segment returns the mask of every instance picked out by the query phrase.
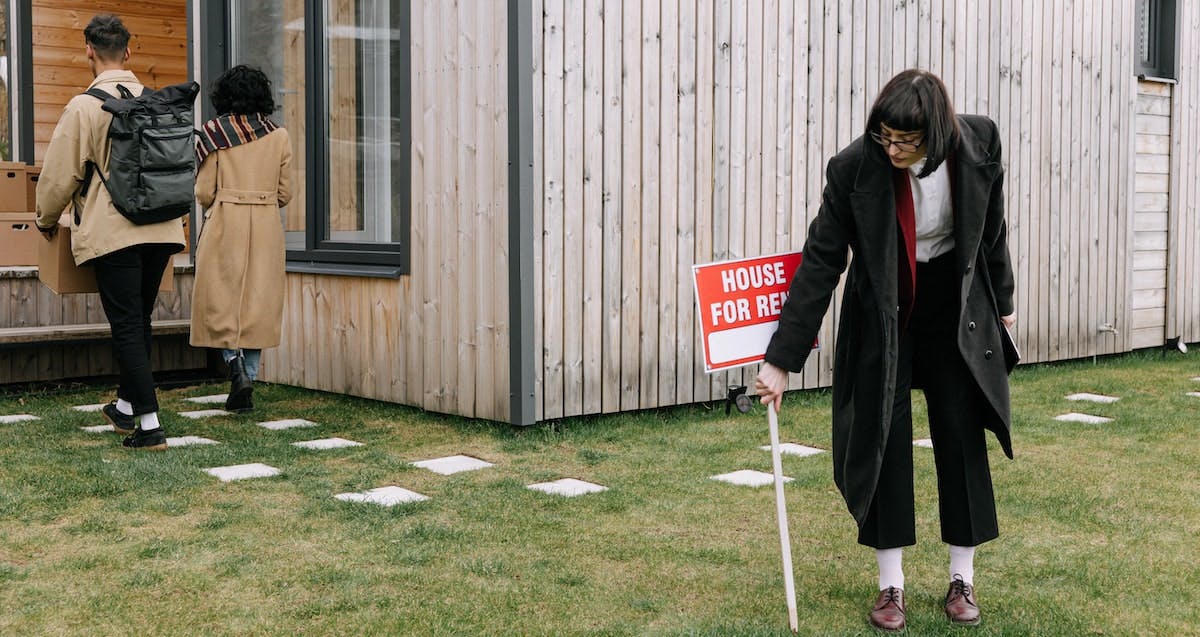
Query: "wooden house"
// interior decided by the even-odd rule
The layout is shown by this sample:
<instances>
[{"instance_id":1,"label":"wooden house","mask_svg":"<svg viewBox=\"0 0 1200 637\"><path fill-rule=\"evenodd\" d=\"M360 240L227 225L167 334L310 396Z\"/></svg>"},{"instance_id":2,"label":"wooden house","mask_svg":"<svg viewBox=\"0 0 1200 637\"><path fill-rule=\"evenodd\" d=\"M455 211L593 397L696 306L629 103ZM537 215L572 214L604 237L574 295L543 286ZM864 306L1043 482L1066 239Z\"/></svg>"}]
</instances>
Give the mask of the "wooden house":
<instances>
[{"instance_id":1,"label":"wooden house","mask_svg":"<svg viewBox=\"0 0 1200 637\"><path fill-rule=\"evenodd\" d=\"M820 203L825 161L862 132L871 103L885 81L903 68L924 67L943 77L960 112L990 115L1003 132L1010 245L1017 272L1018 341L1027 362L1065 360L1160 346L1170 336L1200 342L1200 6L1175 0L1069 2L917 0L406 1L272 0L248 4L195 1L188 4L192 75L206 81L235 62L262 65L277 85L280 121L293 133L296 179L307 187L283 214L290 238L283 344L265 354L262 379L412 405L432 411L518 424L722 399L729 385L750 384L754 369L706 375L703 370L690 272L693 264L800 249ZM792 388L826 387L831 380L831 345L793 377ZM821 341L833 344L832 307Z\"/></svg>"}]
</instances>

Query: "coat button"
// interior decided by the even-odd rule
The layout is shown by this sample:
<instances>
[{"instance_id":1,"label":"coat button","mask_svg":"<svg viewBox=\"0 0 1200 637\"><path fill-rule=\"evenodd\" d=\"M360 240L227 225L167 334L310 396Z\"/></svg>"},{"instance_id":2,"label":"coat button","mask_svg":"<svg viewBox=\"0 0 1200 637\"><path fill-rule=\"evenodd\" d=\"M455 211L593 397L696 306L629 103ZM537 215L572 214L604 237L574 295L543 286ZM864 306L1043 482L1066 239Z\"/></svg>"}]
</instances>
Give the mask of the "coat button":
<instances>
[{"instance_id":1,"label":"coat button","mask_svg":"<svg viewBox=\"0 0 1200 637\"><path fill-rule=\"evenodd\" d=\"M967 326L969 331L974 331L976 328L976 324L974 321L970 321Z\"/></svg>"},{"instance_id":2,"label":"coat button","mask_svg":"<svg viewBox=\"0 0 1200 637\"><path fill-rule=\"evenodd\" d=\"M966 272L970 272L971 271L973 266L970 264L968 264L966 268Z\"/></svg>"},{"instance_id":3,"label":"coat button","mask_svg":"<svg viewBox=\"0 0 1200 637\"><path fill-rule=\"evenodd\" d=\"M991 350L986 350L984 354L985 359L990 361L993 357L993 351Z\"/></svg>"}]
</instances>

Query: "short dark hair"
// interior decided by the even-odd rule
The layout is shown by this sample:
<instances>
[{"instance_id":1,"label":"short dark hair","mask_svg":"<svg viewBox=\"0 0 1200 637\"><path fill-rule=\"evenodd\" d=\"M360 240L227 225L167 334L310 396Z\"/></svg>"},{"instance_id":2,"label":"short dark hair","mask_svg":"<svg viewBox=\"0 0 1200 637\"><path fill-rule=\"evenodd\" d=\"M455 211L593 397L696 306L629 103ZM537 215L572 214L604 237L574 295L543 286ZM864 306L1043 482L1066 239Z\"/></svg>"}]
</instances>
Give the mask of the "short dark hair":
<instances>
[{"instance_id":1,"label":"short dark hair","mask_svg":"<svg viewBox=\"0 0 1200 637\"><path fill-rule=\"evenodd\" d=\"M85 42L92 47L97 56L106 61L113 61L121 59L129 45L130 33L119 17L113 14L105 13L95 15L84 29Z\"/></svg>"},{"instance_id":2,"label":"short dark hair","mask_svg":"<svg viewBox=\"0 0 1200 637\"><path fill-rule=\"evenodd\" d=\"M255 113L270 114L276 110L269 78L258 68L247 65L238 65L229 69L214 81L209 95L215 109L219 115L234 114L251 114Z\"/></svg>"},{"instance_id":3,"label":"short dark hair","mask_svg":"<svg viewBox=\"0 0 1200 637\"><path fill-rule=\"evenodd\" d=\"M900 131L923 131L926 150L926 162L918 178L923 178L933 173L957 146L960 138L958 122L946 88L940 78L930 72L917 69L909 69L898 74L884 86L872 107L866 128L866 134L881 133L881 124Z\"/></svg>"}]
</instances>

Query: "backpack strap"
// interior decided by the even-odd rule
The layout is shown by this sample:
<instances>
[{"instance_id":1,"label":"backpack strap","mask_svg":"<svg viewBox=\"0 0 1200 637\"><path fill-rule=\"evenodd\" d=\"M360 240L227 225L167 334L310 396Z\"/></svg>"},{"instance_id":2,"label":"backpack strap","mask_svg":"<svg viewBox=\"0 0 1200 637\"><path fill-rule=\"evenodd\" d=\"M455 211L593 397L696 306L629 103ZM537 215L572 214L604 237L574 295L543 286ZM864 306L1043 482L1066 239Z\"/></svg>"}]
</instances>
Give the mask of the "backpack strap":
<instances>
[{"instance_id":1,"label":"backpack strap","mask_svg":"<svg viewBox=\"0 0 1200 637\"><path fill-rule=\"evenodd\" d=\"M119 98L97 87L92 87L83 93L105 102L111 99L131 99L135 97L129 89L121 84L116 84L119 95ZM86 197L93 175L98 175L106 188L108 188L108 184L98 166L95 162L88 160L85 165L85 171L80 190L80 196ZM76 226L80 223L80 213L77 205L74 212ZM149 87L143 85L141 94L145 94L150 91Z\"/></svg>"}]
</instances>

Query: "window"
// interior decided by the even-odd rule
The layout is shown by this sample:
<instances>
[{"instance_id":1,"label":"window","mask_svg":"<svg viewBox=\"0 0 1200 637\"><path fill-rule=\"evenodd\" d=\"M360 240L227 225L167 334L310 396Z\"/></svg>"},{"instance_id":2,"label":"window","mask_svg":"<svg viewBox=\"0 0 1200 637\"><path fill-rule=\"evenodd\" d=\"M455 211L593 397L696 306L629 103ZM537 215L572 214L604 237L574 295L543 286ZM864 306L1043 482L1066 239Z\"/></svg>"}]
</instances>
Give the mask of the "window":
<instances>
[{"instance_id":1,"label":"window","mask_svg":"<svg viewBox=\"0 0 1200 637\"><path fill-rule=\"evenodd\" d=\"M1177 11L1176 0L1138 0L1136 20L1137 62L1137 74L1143 78L1166 79L1177 80L1176 55Z\"/></svg>"},{"instance_id":2,"label":"window","mask_svg":"<svg viewBox=\"0 0 1200 637\"><path fill-rule=\"evenodd\" d=\"M407 0L269 0L251 3L230 1L227 6L231 34L230 64L253 63L269 75L277 92L277 122L288 128L293 144L294 197L284 214L289 262L309 264L319 272L326 263L408 269L410 201L409 13Z\"/></svg>"}]
</instances>

